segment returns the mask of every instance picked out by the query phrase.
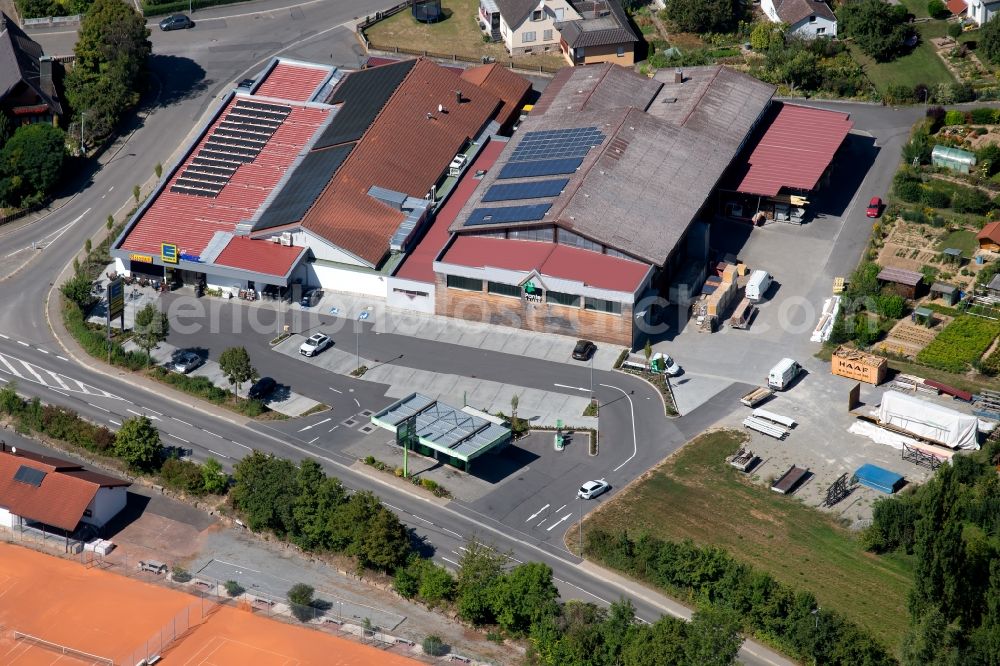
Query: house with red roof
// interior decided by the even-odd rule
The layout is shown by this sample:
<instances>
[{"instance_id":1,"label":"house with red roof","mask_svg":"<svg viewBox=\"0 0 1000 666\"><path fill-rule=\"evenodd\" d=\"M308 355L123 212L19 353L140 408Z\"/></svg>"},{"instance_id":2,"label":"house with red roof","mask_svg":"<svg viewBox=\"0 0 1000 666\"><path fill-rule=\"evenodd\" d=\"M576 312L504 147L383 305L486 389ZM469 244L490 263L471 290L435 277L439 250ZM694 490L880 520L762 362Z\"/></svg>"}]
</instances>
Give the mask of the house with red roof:
<instances>
[{"instance_id":1,"label":"house with red roof","mask_svg":"<svg viewBox=\"0 0 1000 666\"><path fill-rule=\"evenodd\" d=\"M297 284L386 297L386 280L425 229L428 219L473 153L492 135L514 125L530 87L528 81L494 64L458 72L424 59L393 61L354 72L343 72L334 67L278 58L250 83L229 93L179 160L166 173L155 192L136 213L111 250L120 271L223 289L285 294Z\"/></svg>"},{"instance_id":2,"label":"house with red roof","mask_svg":"<svg viewBox=\"0 0 1000 666\"><path fill-rule=\"evenodd\" d=\"M980 249L992 252L1000 252L1000 221L996 221L986 224L983 229L977 234L977 238Z\"/></svg>"}]
</instances>

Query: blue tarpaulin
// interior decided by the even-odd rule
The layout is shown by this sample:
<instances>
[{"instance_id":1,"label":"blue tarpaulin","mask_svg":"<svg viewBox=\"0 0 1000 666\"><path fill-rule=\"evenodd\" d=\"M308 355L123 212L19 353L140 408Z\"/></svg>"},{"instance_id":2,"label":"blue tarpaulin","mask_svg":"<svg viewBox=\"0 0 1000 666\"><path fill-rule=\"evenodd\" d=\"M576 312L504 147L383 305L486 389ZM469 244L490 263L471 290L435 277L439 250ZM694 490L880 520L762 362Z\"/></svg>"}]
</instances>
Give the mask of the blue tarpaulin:
<instances>
[{"instance_id":1,"label":"blue tarpaulin","mask_svg":"<svg viewBox=\"0 0 1000 666\"><path fill-rule=\"evenodd\" d=\"M903 477L900 475L880 467L870 464L865 464L855 472L854 477L859 483L884 493L891 494L895 492L903 481Z\"/></svg>"}]
</instances>

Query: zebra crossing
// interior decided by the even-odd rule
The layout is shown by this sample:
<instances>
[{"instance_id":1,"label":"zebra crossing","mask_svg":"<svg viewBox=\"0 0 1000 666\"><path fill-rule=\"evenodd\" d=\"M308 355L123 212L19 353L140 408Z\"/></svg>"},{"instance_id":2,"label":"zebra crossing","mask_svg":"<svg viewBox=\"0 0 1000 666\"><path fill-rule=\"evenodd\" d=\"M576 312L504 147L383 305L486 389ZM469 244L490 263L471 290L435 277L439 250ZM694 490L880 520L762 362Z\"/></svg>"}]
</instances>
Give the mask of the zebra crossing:
<instances>
[{"instance_id":1,"label":"zebra crossing","mask_svg":"<svg viewBox=\"0 0 1000 666\"><path fill-rule=\"evenodd\" d=\"M0 375L12 376L17 379L41 385L57 391L83 394L98 397L117 399L121 399L120 397L67 376L44 368L38 365L0 352Z\"/></svg>"}]
</instances>

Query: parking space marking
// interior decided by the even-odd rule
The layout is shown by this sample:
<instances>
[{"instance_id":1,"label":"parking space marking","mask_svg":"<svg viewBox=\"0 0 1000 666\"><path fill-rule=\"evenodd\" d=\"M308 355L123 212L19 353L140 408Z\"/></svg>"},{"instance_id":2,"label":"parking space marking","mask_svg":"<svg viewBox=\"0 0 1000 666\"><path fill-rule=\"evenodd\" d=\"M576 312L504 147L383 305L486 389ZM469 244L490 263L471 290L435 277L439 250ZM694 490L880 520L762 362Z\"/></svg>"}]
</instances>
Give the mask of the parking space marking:
<instances>
[{"instance_id":1,"label":"parking space marking","mask_svg":"<svg viewBox=\"0 0 1000 666\"><path fill-rule=\"evenodd\" d=\"M319 438L320 437L317 437L308 442L310 445L316 442Z\"/></svg>"},{"instance_id":2,"label":"parking space marking","mask_svg":"<svg viewBox=\"0 0 1000 666\"><path fill-rule=\"evenodd\" d=\"M332 387L329 387L331 391L333 391L336 393L340 394L344 393L342 391Z\"/></svg>"},{"instance_id":3,"label":"parking space marking","mask_svg":"<svg viewBox=\"0 0 1000 666\"><path fill-rule=\"evenodd\" d=\"M360 403L357 398L354 398L354 400L357 406L360 408Z\"/></svg>"}]
</instances>

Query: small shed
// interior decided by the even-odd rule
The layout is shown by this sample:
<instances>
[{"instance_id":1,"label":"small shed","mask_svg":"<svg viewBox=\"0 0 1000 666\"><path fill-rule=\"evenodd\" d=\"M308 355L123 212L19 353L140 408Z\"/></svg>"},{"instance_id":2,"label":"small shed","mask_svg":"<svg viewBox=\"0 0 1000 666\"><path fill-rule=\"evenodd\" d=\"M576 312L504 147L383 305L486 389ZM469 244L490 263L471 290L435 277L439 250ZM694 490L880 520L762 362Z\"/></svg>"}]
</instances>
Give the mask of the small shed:
<instances>
[{"instance_id":1,"label":"small shed","mask_svg":"<svg viewBox=\"0 0 1000 666\"><path fill-rule=\"evenodd\" d=\"M932 326L934 322L933 313L931 309L924 307L918 307L911 313L911 321L928 327Z\"/></svg>"},{"instance_id":2,"label":"small shed","mask_svg":"<svg viewBox=\"0 0 1000 666\"><path fill-rule=\"evenodd\" d=\"M977 162L975 154L969 151L942 145L936 145L932 151L932 162L933 166L946 168L952 171L967 174L975 167Z\"/></svg>"},{"instance_id":3,"label":"small shed","mask_svg":"<svg viewBox=\"0 0 1000 666\"><path fill-rule=\"evenodd\" d=\"M960 265L962 264L964 260L961 249L957 248L946 248L943 252L943 260L953 264Z\"/></svg>"},{"instance_id":4,"label":"small shed","mask_svg":"<svg viewBox=\"0 0 1000 666\"><path fill-rule=\"evenodd\" d=\"M923 275L914 271L890 267L886 267L881 270L877 277L878 281L892 288L895 292L904 297L910 299L915 299L923 295L924 291Z\"/></svg>"},{"instance_id":5,"label":"small shed","mask_svg":"<svg viewBox=\"0 0 1000 666\"><path fill-rule=\"evenodd\" d=\"M986 225L977 235L977 239L981 250L985 250L993 252L1000 252L1000 221L995 221Z\"/></svg>"},{"instance_id":6,"label":"small shed","mask_svg":"<svg viewBox=\"0 0 1000 666\"><path fill-rule=\"evenodd\" d=\"M1000 298L1000 274L993 277L986 287L988 295L994 298Z\"/></svg>"},{"instance_id":7,"label":"small shed","mask_svg":"<svg viewBox=\"0 0 1000 666\"><path fill-rule=\"evenodd\" d=\"M934 282L930 288L930 294L932 298L939 298L945 301L949 306L953 306L958 301L960 290L955 286L940 282Z\"/></svg>"},{"instance_id":8,"label":"small shed","mask_svg":"<svg viewBox=\"0 0 1000 666\"><path fill-rule=\"evenodd\" d=\"M872 464L864 464L854 472L854 479L861 484L887 494L893 494L903 484L904 478L900 475Z\"/></svg>"}]
</instances>

